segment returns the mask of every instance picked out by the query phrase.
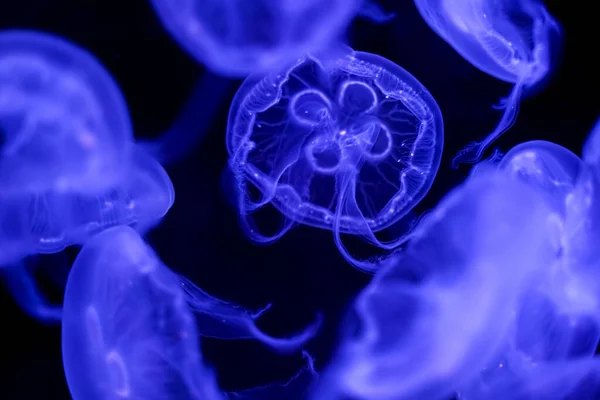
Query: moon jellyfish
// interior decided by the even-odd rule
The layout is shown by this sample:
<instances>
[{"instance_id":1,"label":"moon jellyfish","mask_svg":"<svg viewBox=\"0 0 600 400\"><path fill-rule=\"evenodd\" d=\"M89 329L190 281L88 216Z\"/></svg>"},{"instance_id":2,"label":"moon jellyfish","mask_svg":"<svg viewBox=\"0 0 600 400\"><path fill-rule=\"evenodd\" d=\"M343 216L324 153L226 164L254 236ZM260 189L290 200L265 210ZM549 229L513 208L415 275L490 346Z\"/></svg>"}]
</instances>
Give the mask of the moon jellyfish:
<instances>
[{"instance_id":1,"label":"moon jellyfish","mask_svg":"<svg viewBox=\"0 0 600 400\"><path fill-rule=\"evenodd\" d=\"M7 284L19 286L11 290L21 304L30 304L30 313L40 319L51 323L49 317L61 315L55 305L45 304L44 297L37 288L32 268L16 268L9 265L19 263L26 257L38 254L50 254L57 253L72 245L82 245L94 235L107 228L118 225L131 225L141 232L145 232L160 221L174 203L174 191L171 181L165 171L158 163L139 148L134 148L131 152L130 164L123 167L121 179L113 185L94 195L88 193L47 191L43 193L8 196L0 194L0 219L2 223L0 251L0 266L7 266L8 270L3 272Z\"/></svg>"},{"instance_id":2,"label":"moon jellyfish","mask_svg":"<svg viewBox=\"0 0 600 400\"><path fill-rule=\"evenodd\" d=\"M152 0L153 7L166 29L181 46L197 60L215 73L233 77L244 77L251 73L262 72L279 69L307 53L327 48L338 40L351 20L359 10L362 0L309 0L300 2L293 0L240 1L228 0L211 0L207 1L189 0L183 2L171 0Z\"/></svg>"},{"instance_id":3,"label":"moon jellyfish","mask_svg":"<svg viewBox=\"0 0 600 400\"><path fill-rule=\"evenodd\" d=\"M42 32L18 30L0 31L0 135L2 139L0 149L0 188L3 195L41 192L50 190L59 192L72 191L86 193L102 190L116 181L120 173L119 167L126 163L128 145L132 138L131 125L124 100L115 82L98 61L92 55L67 40Z\"/></svg>"},{"instance_id":4,"label":"moon jellyfish","mask_svg":"<svg viewBox=\"0 0 600 400\"><path fill-rule=\"evenodd\" d=\"M298 349L316 334L317 325L313 325L294 337L279 339L270 337L258 330L250 313L234 305L210 296L184 278L172 273L136 232L130 227L120 226L105 230L87 241L74 263L66 285L62 329L63 361L70 390L75 399L103 399L111 396L147 399L181 398L200 399L218 398L212 374L201 362L197 343L199 335L225 339L255 338L277 350L288 351Z\"/></svg>"},{"instance_id":5,"label":"moon jellyfish","mask_svg":"<svg viewBox=\"0 0 600 400\"><path fill-rule=\"evenodd\" d=\"M407 71L378 55L361 52L352 52L342 57L328 58L304 57L290 68L277 74L252 75L242 84L232 103L229 115L226 144L230 157L229 165L237 179L241 224L249 238L258 243L267 243L278 239L296 223L334 231L338 247L346 259L358 267L368 269L372 264L354 259L341 242L340 233L355 235L384 248L393 248L400 239L385 243L376 238L374 233L387 229L407 215L429 190L439 166L443 142L443 124L440 110L430 93ZM273 236L262 235L249 215L269 203L273 204L286 219L284 226ZM251 194L257 190L260 194L257 199Z\"/></svg>"},{"instance_id":6,"label":"moon jellyfish","mask_svg":"<svg viewBox=\"0 0 600 400\"><path fill-rule=\"evenodd\" d=\"M85 245L74 263L66 285L62 331L62 344L63 362L68 385L73 398L89 400L111 398L154 399L221 399L213 372L202 362L198 344L198 335L193 316L187 305L178 278L163 265L135 231L126 227L116 227L98 234Z\"/></svg>"},{"instance_id":7,"label":"moon jellyfish","mask_svg":"<svg viewBox=\"0 0 600 400\"><path fill-rule=\"evenodd\" d=\"M447 399L463 384L476 375L495 355L509 329L513 310L525 278L548 261L546 230L547 207L537 194L525 185L494 170L487 170L450 192L433 211L423 218L404 249L387 260L369 285L359 295L354 304L354 323L345 326L339 349L332 363L324 373L313 399L318 400L343 399Z\"/></svg>"},{"instance_id":8,"label":"moon jellyfish","mask_svg":"<svg viewBox=\"0 0 600 400\"><path fill-rule=\"evenodd\" d=\"M518 145L509 151L499 164L500 169L526 183L543 197L550 210L547 218L551 260L529 280L520 297L511 331L506 340L505 346L494 362L483 370L480 377L461 391L461 398L468 399L488 398L481 397L480 393L494 387L496 381L528 375L545 364L594 356L600 337L600 298L597 294L600 289L597 273L593 273L582 254L581 248L594 248L598 237L590 237L584 223L589 217L581 207L585 202L578 190L579 181L588 168L579 157L559 145L543 141L533 141Z\"/></svg>"},{"instance_id":9,"label":"moon jellyfish","mask_svg":"<svg viewBox=\"0 0 600 400\"><path fill-rule=\"evenodd\" d=\"M489 145L513 125L518 113L519 106L524 90L538 85L549 75L556 50L554 45L560 34L559 26L540 0L508 0L504 1L486 0L414 0L417 8L428 25L464 58L480 70L501 80L515 85L507 99L502 100L500 108L504 109L501 119L494 131L481 141L469 145L455 156L452 162L455 167L461 163L473 163L478 162Z\"/></svg>"}]
</instances>

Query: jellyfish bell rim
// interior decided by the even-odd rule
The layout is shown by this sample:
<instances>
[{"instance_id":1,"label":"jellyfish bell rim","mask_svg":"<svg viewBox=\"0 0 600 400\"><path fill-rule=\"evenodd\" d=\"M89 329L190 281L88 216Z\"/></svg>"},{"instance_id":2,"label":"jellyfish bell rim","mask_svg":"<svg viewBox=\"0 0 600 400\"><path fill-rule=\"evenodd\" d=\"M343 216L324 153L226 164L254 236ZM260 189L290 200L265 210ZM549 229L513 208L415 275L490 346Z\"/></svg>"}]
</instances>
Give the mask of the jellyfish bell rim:
<instances>
[{"instance_id":1,"label":"jellyfish bell rim","mask_svg":"<svg viewBox=\"0 0 600 400\"><path fill-rule=\"evenodd\" d=\"M159 192L165 194L163 205L157 209L164 210L153 215L158 219L164 217L172 207L175 201L176 195L173 183L170 177L163 166L153 157L149 154L140 146L136 144L132 144L133 148L130 150L131 154L130 169L132 176L138 176L143 175L143 179L136 179L134 183L145 181L150 181L152 186L161 189ZM128 174L122 178L122 185L128 185L130 177Z\"/></svg>"}]
</instances>

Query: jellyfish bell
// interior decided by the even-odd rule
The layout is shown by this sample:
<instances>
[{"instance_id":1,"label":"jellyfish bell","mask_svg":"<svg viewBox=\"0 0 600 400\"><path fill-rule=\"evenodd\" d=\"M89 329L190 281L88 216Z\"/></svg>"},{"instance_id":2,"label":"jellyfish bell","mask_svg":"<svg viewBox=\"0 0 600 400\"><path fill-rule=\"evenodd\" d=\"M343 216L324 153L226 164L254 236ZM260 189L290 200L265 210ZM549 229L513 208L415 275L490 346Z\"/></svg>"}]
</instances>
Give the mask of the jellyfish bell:
<instances>
[{"instance_id":1,"label":"jellyfish bell","mask_svg":"<svg viewBox=\"0 0 600 400\"><path fill-rule=\"evenodd\" d=\"M490 144L513 125L518 113L519 105L525 91L538 86L547 79L556 63L560 46L560 28L558 23L549 13L540 0L511 0L507 1L485 0L415 0L415 4L426 23L464 58L481 71L498 79L515 85L507 98L503 99L499 108L504 110L500 121L492 133L479 142L469 145L455 156L452 162L455 167L461 163L473 163L479 161Z\"/></svg>"},{"instance_id":2,"label":"jellyfish bell","mask_svg":"<svg viewBox=\"0 0 600 400\"><path fill-rule=\"evenodd\" d=\"M120 167L126 164L129 149L128 144L132 139L132 130L125 102L115 81L95 57L73 43L48 33L23 30L8 30L0 33L0 133L2 140L0 151L0 187L3 193L36 193L51 190L58 192L72 191L95 192L113 184L120 172Z\"/></svg>"},{"instance_id":3,"label":"jellyfish bell","mask_svg":"<svg viewBox=\"0 0 600 400\"><path fill-rule=\"evenodd\" d=\"M198 344L200 335L224 340L255 339L279 352L296 352L317 334L320 319L299 333L285 338L274 338L259 330L254 322L268 307L257 313L252 313L232 303L211 296L185 278L174 273L163 264L155 253L132 227L118 226L103 230L85 243L72 268L65 291L62 332L63 360L68 384L74 399L100 399L116 397L148 399L184 398L189 399L221 399L212 371L202 362Z\"/></svg>"},{"instance_id":4,"label":"jellyfish bell","mask_svg":"<svg viewBox=\"0 0 600 400\"><path fill-rule=\"evenodd\" d=\"M233 77L244 77L251 73L277 70L307 53L324 48L337 42L352 19L359 10L362 0L311 0L300 2L289 0L279 1L269 0L261 2L240 2L231 0L202 2L197 0L189 0L182 2L171 0L152 0L152 4L158 16L167 30L173 37L190 55L216 73Z\"/></svg>"},{"instance_id":5,"label":"jellyfish bell","mask_svg":"<svg viewBox=\"0 0 600 400\"><path fill-rule=\"evenodd\" d=\"M536 140L519 144L511 149L498 164L499 168L517 177L535 188L553 204L556 211L564 215L567 204L568 198L572 192L583 167L583 162L578 156L564 147L551 142L540 140Z\"/></svg>"},{"instance_id":6,"label":"jellyfish bell","mask_svg":"<svg viewBox=\"0 0 600 400\"><path fill-rule=\"evenodd\" d=\"M522 82L528 85L532 85L544 78L549 71L553 49L550 45L559 31L558 23L551 16L540 0L512 0L499 2L494 0L463 0L456 2L448 0L414 0L417 8L428 25L464 58L476 67L487 74L509 83Z\"/></svg>"},{"instance_id":7,"label":"jellyfish bell","mask_svg":"<svg viewBox=\"0 0 600 400\"><path fill-rule=\"evenodd\" d=\"M130 165L123 166L122 175L113 185L94 195L84 193L62 192L49 192L29 195L11 196L0 195L0 215L3 222L3 240L0 246L0 265L6 265L17 261L29 255L58 253L70 245L81 245L101 230L118 225L134 225L144 230L160 221L174 203L174 189L170 179L162 167L141 149L133 147Z\"/></svg>"},{"instance_id":8,"label":"jellyfish bell","mask_svg":"<svg viewBox=\"0 0 600 400\"><path fill-rule=\"evenodd\" d=\"M202 363L197 341L197 332L192 313L188 308L176 276L160 263L138 234L129 227L116 227L102 232L85 245L74 264L66 286L62 332L63 362L68 385L74 399L136 398L153 399L176 398L199 399L221 399L212 371Z\"/></svg>"},{"instance_id":9,"label":"jellyfish bell","mask_svg":"<svg viewBox=\"0 0 600 400\"><path fill-rule=\"evenodd\" d=\"M518 301L522 286L530 274L546 265L548 259L545 219L549 210L534 190L492 168L488 168L453 190L416 227L410 240L402 250L386 260L369 285L358 296L353 305L359 329L344 329L338 350L317 388L313 400L348 399L448 399L460 385L470 381L496 355L510 327L514 307Z\"/></svg>"},{"instance_id":10,"label":"jellyfish bell","mask_svg":"<svg viewBox=\"0 0 600 400\"><path fill-rule=\"evenodd\" d=\"M265 240L247 221L245 215L271 203L290 221L336 232L366 237L380 245L373 233L390 227L406 215L427 193L439 166L443 141L443 124L440 110L432 96L416 79L405 70L380 56L361 52L347 52L332 58L310 55L300 60L285 71L263 75L251 75L240 87L230 107L226 142L230 157L230 166L237 178L243 227L252 239L258 242ZM249 200L246 194L250 185L260 192L257 200Z\"/></svg>"}]
</instances>

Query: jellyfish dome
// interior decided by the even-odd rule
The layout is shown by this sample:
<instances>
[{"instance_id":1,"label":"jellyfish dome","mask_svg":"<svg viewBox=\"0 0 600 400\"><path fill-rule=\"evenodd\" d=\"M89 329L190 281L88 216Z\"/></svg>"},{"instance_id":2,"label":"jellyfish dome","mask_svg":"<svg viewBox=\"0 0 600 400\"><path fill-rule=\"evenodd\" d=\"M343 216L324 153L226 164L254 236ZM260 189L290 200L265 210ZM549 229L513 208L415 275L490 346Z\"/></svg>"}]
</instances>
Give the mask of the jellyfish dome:
<instances>
[{"instance_id":1,"label":"jellyfish dome","mask_svg":"<svg viewBox=\"0 0 600 400\"><path fill-rule=\"evenodd\" d=\"M526 278L548 262L545 219L549 211L537 193L525 185L493 169L488 169L455 189L430 213L421 220L404 249L387 260L371 282L359 295L354 303L352 324L345 324L339 348L316 390L313 400L363 399L376 400L409 399L448 399L464 383L470 381L497 354L511 325L513 311Z\"/></svg>"},{"instance_id":2,"label":"jellyfish dome","mask_svg":"<svg viewBox=\"0 0 600 400\"><path fill-rule=\"evenodd\" d=\"M114 80L96 58L73 43L53 35L41 32L21 30L8 30L0 33L0 132L2 139L0 150L0 191L4 194L15 193L36 193L50 190L60 192L72 190L80 192L94 192L113 184L120 172L120 166L126 164L129 145L133 135L125 102Z\"/></svg>"},{"instance_id":3,"label":"jellyfish dome","mask_svg":"<svg viewBox=\"0 0 600 400\"><path fill-rule=\"evenodd\" d=\"M94 235L103 230L118 225L131 225L142 231L148 229L159 221L171 207L174 201L174 190L171 180L160 164L141 149L132 145L129 164L122 166L121 174L113 184L94 194L83 192L62 192L50 191L39 193L8 196L0 194L0 218L2 225L0 251L0 267L19 260L26 256L41 253L46 254L56 253L71 245L82 245Z\"/></svg>"},{"instance_id":4,"label":"jellyfish dome","mask_svg":"<svg viewBox=\"0 0 600 400\"><path fill-rule=\"evenodd\" d=\"M514 124L524 90L539 86L549 75L558 56L560 45L560 27L540 0L510 0L506 1L488 0L414 0L417 8L428 25L464 58L480 70L498 79L515 84L509 96L502 100L499 108L504 110L501 118L495 129L482 140L469 145L455 156L452 162L455 167L460 163L473 163L479 161L490 144Z\"/></svg>"},{"instance_id":5,"label":"jellyfish dome","mask_svg":"<svg viewBox=\"0 0 600 400\"><path fill-rule=\"evenodd\" d=\"M227 142L231 167L238 180L241 214L251 212L270 202L289 220L314 227L351 234L367 236L387 228L400 220L422 199L429 189L439 166L443 143L443 123L439 107L425 87L401 67L378 55L361 52L350 52L342 57L328 58L306 57L279 74L252 75L243 83L233 100L228 119ZM248 200L248 184L257 189L262 195L259 201ZM259 241L259 235L251 228L249 235Z\"/></svg>"},{"instance_id":6,"label":"jellyfish dome","mask_svg":"<svg viewBox=\"0 0 600 400\"><path fill-rule=\"evenodd\" d=\"M567 199L574 189L576 182L583 167L583 162L579 157L564 147L551 142L540 140L536 140L519 144L506 153L499 163L498 167L517 177L535 188L553 204L553 209L560 213L564 216Z\"/></svg>"},{"instance_id":7,"label":"jellyfish dome","mask_svg":"<svg viewBox=\"0 0 600 400\"><path fill-rule=\"evenodd\" d=\"M464 58L480 70L498 79L511 83L515 83L525 80L528 85L533 85L545 77L548 72L552 59L552 42L559 29L557 24L540 0L510 0L506 1L488 0L414 0L417 8L428 25Z\"/></svg>"},{"instance_id":8,"label":"jellyfish dome","mask_svg":"<svg viewBox=\"0 0 600 400\"><path fill-rule=\"evenodd\" d=\"M198 335L192 314L187 305L178 278L163 265L135 231L127 227L116 227L102 232L87 243L75 261L66 286L62 332L63 363L69 388L75 400L89 400L113 398L151 399L199 399L214 400L222 398L211 370L202 362L198 346Z\"/></svg>"},{"instance_id":9,"label":"jellyfish dome","mask_svg":"<svg viewBox=\"0 0 600 400\"><path fill-rule=\"evenodd\" d=\"M362 0L308 0L304 1L286 0L248 1L222 0L152 0L152 4L167 30L193 57L215 72L227 76L244 77L251 73L280 68L309 52L320 50L336 42L343 34L350 21L358 11Z\"/></svg>"}]
</instances>

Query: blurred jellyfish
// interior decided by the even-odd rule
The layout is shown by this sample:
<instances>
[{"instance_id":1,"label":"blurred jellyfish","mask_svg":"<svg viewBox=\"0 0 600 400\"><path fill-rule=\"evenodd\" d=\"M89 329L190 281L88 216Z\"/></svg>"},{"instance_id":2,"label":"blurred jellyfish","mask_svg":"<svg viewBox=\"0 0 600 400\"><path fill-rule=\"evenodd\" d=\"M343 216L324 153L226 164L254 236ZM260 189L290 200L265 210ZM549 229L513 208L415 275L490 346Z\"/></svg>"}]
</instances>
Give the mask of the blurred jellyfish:
<instances>
[{"instance_id":1,"label":"blurred jellyfish","mask_svg":"<svg viewBox=\"0 0 600 400\"><path fill-rule=\"evenodd\" d=\"M525 278L532 272L544 266L548 260L546 233L547 207L535 192L519 182L489 168L486 174L481 173L454 190L429 214L418 225L405 249L387 260L367 288L360 293L354 304L355 323L345 326L339 349L330 366L324 373L313 400L354 399L386 400L397 399L447 399L463 384L476 375L491 359L502 344L511 323L513 310Z\"/></svg>"},{"instance_id":2,"label":"blurred jellyfish","mask_svg":"<svg viewBox=\"0 0 600 400\"><path fill-rule=\"evenodd\" d=\"M284 339L271 338L256 329L250 313L234 305L213 298L169 270L138 234L130 227L121 226L104 230L87 242L73 265L66 287L62 329L63 361L69 387L74 398L89 400L113 396L147 399L183 398L198 399L220 398L212 374L201 362L197 343L199 334L224 339L255 338L277 350L290 351L299 348L316 333L314 325L296 336Z\"/></svg>"},{"instance_id":3,"label":"blurred jellyfish","mask_svg":"<svg viewBox=\"0 0 600 400\"><path fill-rule=\"evenodd\" d=\"M54 191L59 192L72 191L94 193L113 184L120 175L120 166L127 161L128 144L132 139L131 123L123 97L115 82L99 62L89 53L67 40L42 32L18 30L0 31L0 132L2 139L0 150L0 191L5 195Z\"/></svg>"},{"instance_id":4,"label":"blurred jellyfish","mask_svg":"<svg viewBox=\"0 0 600 400\"><path fill-rule=\"evenodd\" d=\"M161 165L138 148L133 148L130 163L122 169L121 179L97 194L86 193L49 191L44 193L7 196L0 194L0 220L2 224L0 251L0 266L7 266L1 270L7 284L15 287L11 291L21 305L30 304L25 309L32 315L43 321L49 322L60 314L56 306L45 303L43 295L38 291L33 273L34 268L17 267L10 264L19 264L23 258L37 254L50 254L57 253L72 245L82 245L92 236L109 227L120 225L131 225L141 232L145 232L158 223L171 207L174 201L174 190L170 179Z\"/></svg>"},{"instance_id":5,"label":"blurred jellyfish","mask_svg":"<svg viewBox=\"0 0 600 400\"><path fill-rule=\"evenodd\" d=\"M539 85L549 75L554 58L558 50L555 42L560 35L559 26L540 0L460 0L456 1L444 0L414 0L417 8L428 25L463 57L480 70L500 80L514 84L512 91L508 97L502 100L500 107L504 109L503 116L493 132L480 142L472 143L456 155L452 162L454 167L461 163L474 163L479 161L490 144L513 125L518 113L519 105L524 90Z\"/></svg>"},{"instance_id":6,"label":"blurred jellyfish","mask_svg":"<svg viewBox=\"0 0 600 400\"><path fill-rule=\"evenodd\" d=\"M566 148L551 142L539 140L535 140L519 144L511 149L499 162L498 167L533 187L550 202L554 210L564 216L567 197L573 190L577 179L583 166L581 159Z\"/></svg>"},{"instance_id":7,"label":"blurred jellyfish","mask_svg":"<svg viewBox=\"0 0 600 400\"><path fill-rule=\"evenodd\" d=\"M63 364L70 392L75 400L83 399L88 400L113 398L152 399L221 399L214 374L202 361L198 346L198 336L193 316L188 307L177 276L165 267L134 230L126 227L117 227L105 231L96 236L85 245L73 265L65 292L62 337Z\"/></svg>"},{"instance_id":8,"label":"blurred jellyfish","mask_svg":"<svg viewBox=\"0 0 600 400\"><path fill-rule=\"evenodd\" d=\"M358 11L363 0L308 0L300 2L293 0L238 1L230 0L211 0L207 1L191 0L180 2L173 0L151 0L154 8L165 27L178 43L197 60L215 73L232 77L244 77L251 73L277 70L310 52L319 51L337 42L341 37L350 21Z\"/></svg>"},{"instance_id":9,"label":"blurred jellyfish","mask_svg":"<svg viewBox=\"0 0 600 400\"><path fill-rule=\"evenodd\" d=\"M544 141L533 141L519 145L510 150L498 165L500 169L524 182L542 196L551 210L547 218L550 259L547 265L536 273L526 284L515 309L515 319L503 349L494 361L482 371L481 376L461 390L461 398L468 399L488 398L481 396L481 392L493 387L497 381L525 376L543 365L595 355L600 338L600 282L593 268L598 265L589 266L585 254L596 247L598 236L590 236L584 225L589 216L581 206L586 202L578 188L581 177L586 175L587 167L579 157L559 145Z\"/></svg>"},{"instance_id":10,"label":"blurred jellyfish","mask_svg":"<svg viewBox=\"0 0 600 400\"><path fill-rule=\"evenodd\" d=\"M143 232L158 222L173 204L174 194L170 179L160 165L132 142L131 125L124 100L116 84L105 69L88 53L66 40L44 33L32 31L5 31L0 33L0 130L3 140L0 147L0 218L2 222L0 252L0 267L16 264L30 255L56 253L71 245L82 244L92 235L107 227L124 224L134 225ZM7 284L16 285L12 290L20 304L30 304L29 311L38 310L40 320L56 314L54 305L44 309L43 296L37 291L30 267L6 270Z\"/></svg>"},{"instance_id":11,"label":"blurred jellyfish","mask_svg":"<svg viewBox=\"0 0 600 400\"><path fill-rule=\"evenodd\" d=\"M231 80L206 72L201 77L189 96L179 114L169 129L156 139L137 143L142 146L156 159L164 166L168 166L185 158L196 149L199 143L207 136L216 116L219 112L229 91L233 84Z\"/></svg>"},{"instance_id":12,"label":"blurred jellyfish","mask_svg":"<svg viewBox=\"0 0 600 400\"><path fill-rule=\"evenodd\" d=\"M278 239L296 223L334 231L337 245L346 259L359 268L370 269L372 264L354 259L341 242L340 233L357 235L382 248L393 248L402 238L383 244L373 233L389 228L402 219L422 199L429 189L439 166L443 142L443 125L441 113L433 97L411 74L388 60L374 54L350 51L343 57L327 58L305 57L290 68L278 74L252 75L240 86L230 109L227 134L227 146L230 156L230 167L237 180L242 227L250 238L257 243L267 243ZM249 214L271 202L287 218L284 226L273 237L260 234ZM259 192L258 199L252 198L253 187Z\"/></svg>"}]
</instances>

